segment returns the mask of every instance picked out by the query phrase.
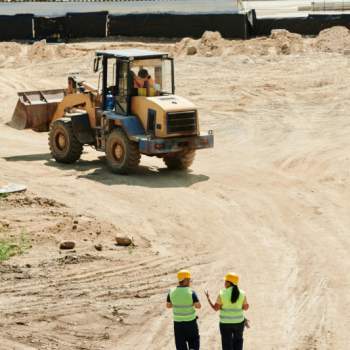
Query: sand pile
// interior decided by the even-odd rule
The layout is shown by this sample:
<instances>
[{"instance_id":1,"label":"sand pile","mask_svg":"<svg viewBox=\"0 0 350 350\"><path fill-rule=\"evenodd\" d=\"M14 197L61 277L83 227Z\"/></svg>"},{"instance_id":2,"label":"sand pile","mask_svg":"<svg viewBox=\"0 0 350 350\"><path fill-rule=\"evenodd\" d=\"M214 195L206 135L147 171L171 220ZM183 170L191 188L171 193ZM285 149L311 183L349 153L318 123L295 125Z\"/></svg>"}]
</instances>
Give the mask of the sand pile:
<instances>
[{"instance_id":1,"label":"sand pile","mask_svg":"<svg viewBox=\"0 0 350 350\"><path fill-rule=\"evenodd\" d=\"M36 42L32 45L23 45L16 43L8 42L0 43L0 67L14 67L20 64L24 64L32 62L37 62L50 60L62 58L72 57L78 55L83 55L84 53L80 51L65 44L47 44L46 40L41 40L43 41Z\"/></svg>"},{"instance_id":2,"label":"sand pile","mask_svg":"<svg viewBox=\"0 0 350 350\"><path fill-rule=\"evenodd\" d=\"M219 32L214 32L206 31L200 39L196 40L189 38L185 38L175 45L175 55L179 56L188 55L197 55L208 57L217 56L221 56L224 51L225 45L227 41L223 39Z\"/></svg>"},{"instance_id":3,"label":"sand pile","mask_svg":"<svg viewBox=\"0 0 350 350\"><path fill-rule=\"evenodd\" d=\"M53 46L47 45L46 40L42 40L42 41L35 42L33 45L28 48L28 51L27 56L30 61L36 60L47 59L52 59L54 56L54 50Z\"/></svg>"},{"instance_id":4,"label":"sand pile","mask_svg":"<svg viewBox=\"0 0 350 350\"><path fill-rule=\"evenodd\" d=\"M321 31L320 34L314 39L313 46L317 51L331 52L337 52L342 53L346 50L350 50L350 31L345 27L337 26Z\"/></svg>"},{"instance_id":5,"label":"sand pile","mask_svg":"<svg viewBox=\"0 0 350 350\"><path fill-rule=\"evenodd\" d=\"M16 43L8 42L2 42L4 43L0 43L0 66L4 66L7 63L12 63L16 62L16 61L21 54L22 50L22 45Z\"/></svg>"},{"instance_id":6,"label":"sand pile","mask_svg":"<svg viewBox=\"0 0 350 350\"><path fill-rule=\"evenodd\" d=\"M286 30L280 29L282 30L272 30L270 37L272 46L276 51L277 54L286 54L299 53L304 51L304 46L302 37L300 34L292 33Z\"/></svg>"},{"instance_id":7,"label":"sand pile","mask_svg":"<svg viewBox=\"0 0 350 350\"><path fill-rule=\"evenodd\" d=\"M260 56L269 55L282 55L297 54L307 52L337 52L341 53L350 50L350 31L344 27L334 27L322 31L316 38L303 38L300 34L292 33L284 29L272 30L270 37L263 37L246 40L227 40L222 38L219 32L205 32L200 40L196 40L189 38L185 38L175 45L174 56L197 55L206 57L217 56L244 55Z\"/></svg>"},{"instance_id":8,"label":"sand pile","mask_svg":"<svg viewBox=\"0 0 350 350\"><path fill-rule=\"evenodd\" d=\"M206 31L203 35L201 39L199 40L197 48L198 52L200 55L209 57L214 56L218 56L222 55L224 50L225 44L225 40L224 40L219 32L214 32Z\"/></svg>"},{"instance_id":9,"label":"sand pile","mask_svg":"<svg viewBox=\"0 0 350 350\"><path fill-rule=\"evenodd\" d=\"M207 31L203 35L198 41L190 38L185 38L175 45L175 56L192 55L198 55L206 57L218 56L236 54L264 55L275 54L289 54L303 52L304 50L304 44L302 36L298 34L291 33L286 30L274 30L268 38L260 38L242 41L243 40L227 40L223 39L220 33Z\"/></svg>"},{"instance_id":10,"label":"sand pile","mask_svg":"<svg viewBox=\"0 0 350 350\"><path fill-rule=\"evenodd\" d=\"M67 47L67 45L63 44L53 45L47 44L46 40L42 40L35 43L29 47L27 56L30 61L33 61L45 59L51 59L71 57L77 54L77 50L72 48Z\"/></svg>"}]
</instances>

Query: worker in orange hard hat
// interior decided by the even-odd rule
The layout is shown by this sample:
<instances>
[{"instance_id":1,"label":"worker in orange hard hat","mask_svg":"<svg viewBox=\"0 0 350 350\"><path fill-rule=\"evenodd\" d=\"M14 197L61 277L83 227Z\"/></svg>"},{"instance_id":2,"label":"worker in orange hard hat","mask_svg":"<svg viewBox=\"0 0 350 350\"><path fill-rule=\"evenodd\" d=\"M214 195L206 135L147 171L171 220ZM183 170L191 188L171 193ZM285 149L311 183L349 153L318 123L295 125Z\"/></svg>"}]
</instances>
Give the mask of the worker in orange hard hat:
<instances>
[{"instance_id":1,"label":"worker in orange hard hat","mask_svg":"<svg viewBox=\"0 0 350 350\"><path fill-rule=\"evenodd\" d=\"M191 273L186 270L180 270L177 274L178 286L170 290L167 297L166 308L172 308L173 313L174 325L175 342L177 350L200 350L200 339L197 321L196 309L202 308L197 295L191 288Z\"/></svg>"},{"instance_id":2,"label":"worker in orange hard hat","mask_svg":"<svg viewBox=\"0 0 350 350\"><path fill-rule=\"evenodd\" d=\"M208 291L205 292L210 306L216 311L220 311L220 330L222 342L222 350L243 350L243 333L246 322L244 311L248 310L249 306L245 293L245 292L238 287L239 277L236 273L230 272L224 278L224 288L220 290L220 293L215 304L212 303Z\"/></svg>"}]
</instances>

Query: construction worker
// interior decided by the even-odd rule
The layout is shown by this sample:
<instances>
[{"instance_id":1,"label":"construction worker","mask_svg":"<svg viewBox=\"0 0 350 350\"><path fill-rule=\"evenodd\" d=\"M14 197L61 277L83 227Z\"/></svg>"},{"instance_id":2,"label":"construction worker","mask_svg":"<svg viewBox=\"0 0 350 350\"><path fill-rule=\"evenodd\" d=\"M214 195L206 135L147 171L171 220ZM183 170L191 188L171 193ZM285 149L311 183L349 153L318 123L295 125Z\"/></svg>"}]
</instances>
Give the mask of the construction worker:
<instances>
[{"instance_id":1,"label":"construction worker","mask_svg":"<svg viewBox=\"0 0 350 350\"><path fill-rule=\"evenodd\" d=\"M147 70L142 68L143 69L140 69L138 73L138 80L142 82L140 83L144 85L140 87L149 88L154 88L154 81L151 76L148 72Z\"/></svg>"},{"instance_id":2,"label":"construction worker","mask_svg":"<svg viewBox=\"0 0 350 350\"><path fill-rule=\"evenodd\" d=\"M246 320L245 321L244 311L248 310L249 305L244 291L239 289L238 285L239 281L239 276L235 273L228 273L224 278L225 283L223 289L221 289L215 304L212 303L208 291L205 292L209 303L214 311L220 311L220 330L222 342L222 350L243 350L243 333Z\"/></svg>"},{"instance_id":3,"label":"construction worker","mask_svg":"<svg viewBox=\"0 0 350 350\"><path fill-rule=\"evenodd\" d=\"M167 297L166 308L172 308L173 312L174 326L175 342L177 350L200 350L200 339L197 321L196 310L202 308L197 295L190 287L191 283L191 273L186 270L182 270L177 273L178 286L170 290Z\"/></svg>"}]
</instances>

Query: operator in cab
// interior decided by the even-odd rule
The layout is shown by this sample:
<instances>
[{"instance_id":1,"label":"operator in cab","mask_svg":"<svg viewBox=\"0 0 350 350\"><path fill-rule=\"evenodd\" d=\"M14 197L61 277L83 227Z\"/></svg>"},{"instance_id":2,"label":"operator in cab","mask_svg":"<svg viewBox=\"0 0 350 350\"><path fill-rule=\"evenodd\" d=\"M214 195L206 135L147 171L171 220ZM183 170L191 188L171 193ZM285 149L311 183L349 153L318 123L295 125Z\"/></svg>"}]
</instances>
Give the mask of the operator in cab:
<instances>
[{"instance_id":1,"label":"operator in cab","mask_svg":"<svg viewBox=\"0 0 350 350\"><path fill-rule=\"evenodd\" d=\"M197 321L196 309L202 308L197 295L191 288L191 273L186 270L182 270L177 273L178 285L177 287L171 289L167 297L166 307L173 310L175 344L177 350L185 350L189 349L198 350L200 349L200 339Z\"/></svg>"},{"instance_id":2,"label":"operator in cab","mask_svg":"<svg viewBox=\"0 0 350 350\"><path fill-rule=\"evenodd\" d=\"M133 85L134 89L137 89L137 95L140 96L155 96L156 94L155 87L155 83L153 79L147 70L143 68L141 68L138 73L137 75L132 70Z\"/></svg>"}]
</instances>

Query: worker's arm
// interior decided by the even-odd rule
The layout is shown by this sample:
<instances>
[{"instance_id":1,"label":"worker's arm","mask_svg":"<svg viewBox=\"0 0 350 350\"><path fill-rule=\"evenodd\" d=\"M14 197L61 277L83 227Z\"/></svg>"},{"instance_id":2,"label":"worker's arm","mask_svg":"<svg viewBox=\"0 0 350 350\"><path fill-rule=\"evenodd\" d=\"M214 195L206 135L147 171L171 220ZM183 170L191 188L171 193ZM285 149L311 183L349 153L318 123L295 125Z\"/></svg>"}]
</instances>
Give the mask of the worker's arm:
<instances>
[{"instance_id":1,"label":"worker's arm","mask_svg":"<svg viewBox=\"0 0 350 350\"><path fill-rule=\"evenodd\" d=\"M210 298L210 296L208 290L206 290L205 293L206 296L209 304L212 308L215 311L219 311L221 308L221 303L219 303L219 296L217 301L214 305L212 302Z\"/></svg>"},{"instance_id":2,"label":"worker's arm","mask_svg":"<svg viewBox=\"0 0 350 350\"><path fill-rule=\"evenodd\" d=\"M199 302L197 302L193 304L196 309L200 309L201 307L201 303Z\"/></svg>"},{"instance_id":3,"label":"worker's arm","mask_svg":"<svg viewBox=\"0 0 350 350\"><path fill-rule=\"evenodd\" d=\"M243 310L247 311L249 309L249 305L247 301L247 299L245 296L243 303L243 307L242 305Z\"/></svg>"},{"instance_id":4,"label":"worker's arm","mask_svg":"<svg viewBox=\"0 0 350 350\"><path fill-rule=\"evenodd\" d=\"M166 308L170 309L171 308L173 307L171 302L170 295L168 292L166 304Z\"/></svg>"},{"instance_id":5,"label":"worker's arm","mask_svg":"<svg viewBox=\"0 0 350 350\"><path fill-rule=\"evenodd\" d=\"M193 305L196 309L200 309L201 307L201 302L200 304L199 299L196 293L196 292L193 291L192 294Z\"/></svg>"}]
</instances>

